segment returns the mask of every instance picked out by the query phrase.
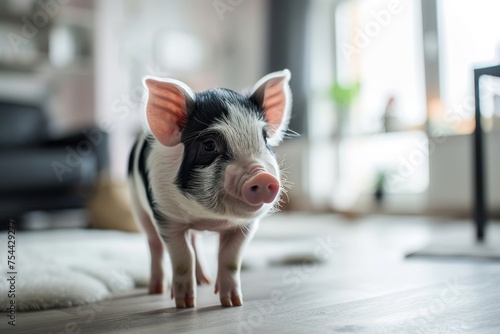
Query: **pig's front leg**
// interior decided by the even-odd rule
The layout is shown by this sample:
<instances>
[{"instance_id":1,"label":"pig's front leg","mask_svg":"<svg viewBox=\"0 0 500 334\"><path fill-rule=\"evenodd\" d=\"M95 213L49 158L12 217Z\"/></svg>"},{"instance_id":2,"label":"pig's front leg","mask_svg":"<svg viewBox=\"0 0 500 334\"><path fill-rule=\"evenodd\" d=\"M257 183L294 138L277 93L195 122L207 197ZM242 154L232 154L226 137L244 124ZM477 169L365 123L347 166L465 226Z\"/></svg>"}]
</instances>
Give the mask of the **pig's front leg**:
<instances>
[{"instance_id":1,"label":"pig's front leg","mask_svg":"<svg viewBox=\"0 0 500 334\"><path fill-rule=\"evenodd\" d=\"M218 261L218 271L215 289L215 293L219 293L221 305L225 307L236 306L241 306L243 301L241 291L240 274L242 258L244 248L253 235L259 223L255 222L247 227L243 227L225 231L220 233L220 239Z\"/></svg>"},{"instance_id":2,"label":"pig's front leg","mask_svg":"<svg viewBox=\"0 0 500 334\"><path fill-rule=\"evenodd\" d=\"M169 255L171 260L173 276L171 287L171 297L175 298L176 308L190 308L195 307L196 302L195 277L195 270L194 253L190 243L188 231L184 229L178 229L174 230L169 230L166 242Z\"/></svg>"}]
</instances>

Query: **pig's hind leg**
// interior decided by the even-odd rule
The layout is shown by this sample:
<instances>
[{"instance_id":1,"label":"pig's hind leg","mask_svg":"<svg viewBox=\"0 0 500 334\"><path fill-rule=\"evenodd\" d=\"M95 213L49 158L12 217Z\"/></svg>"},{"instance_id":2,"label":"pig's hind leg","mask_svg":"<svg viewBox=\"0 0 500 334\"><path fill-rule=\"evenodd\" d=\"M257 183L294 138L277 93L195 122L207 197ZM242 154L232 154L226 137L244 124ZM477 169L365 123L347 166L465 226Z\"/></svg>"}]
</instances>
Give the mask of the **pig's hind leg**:
<instances>
[{"instance_id":1,"label":"pig's hind leg","mask_svg":"<svg viewBox=\"0 0 500 334\"><path fill-rule=\"evenodd\" d=\"M145 230L148 236L148 242L150 250L151 258L151 274L149 288L149 293L154 294L159 294L163 293L165 289L164 276L164 269L163 264L165 251L164 246L159 234L148 215L146 213L145 217L141 220Z\"/></svg>"},{"instance_id":2,"label":"pig's hind leg","mask_svg":"<svg viewBox=\"0 0 500 334\"><path fill-rule=\"evenodd\" d=\"M210 275L206 274L207 273L206 264L203 251L202 243L202 239L200 235L193 231L192 230L190 234L191 238L191 243L193 247L195 257L196 265L195 272L196 270L196 279L198 285L205 285L210 284L211 280Z\"/></svg>"},{"instance_id":3,"label":"pig's hind leg","mask_svg":"<svg viewBox=\"0 0 500 334\"><path fill-rule=\"evenodd\" d=\"M151 273L149 287L149 294L159 294L163 293L165 289L164 276L164 270L163 263L165 251L163 243L157 230L148 214L142 209L137 207L137 203L133 201L133 210L136 221L140 221L143 228L147 235L151 259Z\"/></svg>"}]
</instances>

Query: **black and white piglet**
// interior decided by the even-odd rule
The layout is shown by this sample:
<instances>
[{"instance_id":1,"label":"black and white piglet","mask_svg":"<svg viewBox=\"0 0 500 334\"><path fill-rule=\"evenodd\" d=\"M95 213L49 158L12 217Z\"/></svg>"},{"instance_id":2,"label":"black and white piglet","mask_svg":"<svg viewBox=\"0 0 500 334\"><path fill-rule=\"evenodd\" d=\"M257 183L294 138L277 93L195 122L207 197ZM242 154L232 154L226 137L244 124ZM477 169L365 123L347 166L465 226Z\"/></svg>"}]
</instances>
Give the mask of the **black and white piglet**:
<instances>
[{"instance_id":1,"label":"black and white piglet","mask_svg":"<svg viewBox=\"0 0 500 334\"><path fill-rule=\"evenodd\" d=\"M276 207L282 190L281 173L272 148L280 143L287 129L291 111L290 71L284 70L269 74L260 80L249 94L240 94L228 89L218 88L196 93L181 81L148 76L144 81L147 92L145 111L149 129L137 140L131 153L129 163L129 180L135 219L141 222L147 234L151 253L151 279L149 287L150 293L162 293L164 289L163 255L165 245L171 258L173 277L171 287L171 295L178 307L194 307L196 299L195 283L208 284L209 279L205 272L199 242L193 230L208 230L220 233L217 276L214 291L219 293L222 306L240 306L242 302L240 271L243 249L256 231L260 219Z\"/></svg>"}]
</instances>

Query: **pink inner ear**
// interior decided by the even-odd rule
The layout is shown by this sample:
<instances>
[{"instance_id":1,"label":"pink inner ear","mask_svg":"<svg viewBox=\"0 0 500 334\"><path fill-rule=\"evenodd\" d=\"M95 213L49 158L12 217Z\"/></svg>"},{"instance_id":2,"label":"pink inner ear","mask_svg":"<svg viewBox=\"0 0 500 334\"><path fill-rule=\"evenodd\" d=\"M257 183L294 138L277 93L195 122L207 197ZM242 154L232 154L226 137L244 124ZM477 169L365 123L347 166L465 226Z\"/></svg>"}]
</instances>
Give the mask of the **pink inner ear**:
<instances>
[{"instance_id":1,"label":"pink inner ear","mask_svg":"<svg viewBox=\"0 0 500 334\"><path fill-rule=\"evenodd\" d=\"M279 127L283 119L284 114L286 109L286 95L284 85L284 78L277 78L271 80L266 84L265 89L263 105L265 112L265 116L267 121L271 126L270 135L273 135Z\"/></svg>"},{"instance_id":2,"label":"pink inner ear","mask_svg":"<svg viewBox=\"0 0 500 334\"><path fill-rule=\"evenodd\" d=\"M164 146L174 146L180 143L181 137L181 132L186 122L187 117L186 104L186 97L182 91L175 84L148 79L146 83L149 93L146 109L147 120L152 133Z\"/></svg>"}]
</instances>

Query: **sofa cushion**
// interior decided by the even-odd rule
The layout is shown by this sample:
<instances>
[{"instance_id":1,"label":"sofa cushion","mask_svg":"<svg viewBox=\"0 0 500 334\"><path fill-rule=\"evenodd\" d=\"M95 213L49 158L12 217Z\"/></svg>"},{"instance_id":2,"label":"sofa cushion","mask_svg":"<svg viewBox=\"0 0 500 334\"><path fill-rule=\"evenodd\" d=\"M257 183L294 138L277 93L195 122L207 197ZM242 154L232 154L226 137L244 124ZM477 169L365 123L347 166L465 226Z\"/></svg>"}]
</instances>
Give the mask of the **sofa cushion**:
<instances>
[{"instance_id":1,"label":"sofa cushion","mask_svg":"<svg viewBox=\"0 0 500 334\"><path fill-rule=\"evenodd\" d=\"M0 102L0 147L26 146L38 143L46 137L48 126L46 116L40 107L14 104L10 103Z\"/></svg>"},{"instance_id":2,"label":"sofa cushion","mask_svg":"<svg viewBox=\"0 0 500 334\"><path fill-rule=\"evenodd\" d=\"M97 176L97 158L93 155L78 159L73 156L68 159L68 153L63 147L55 148L39 150L35 149L27 149L3 150L0 160L0 193L7 193L11 195L23 193L31 193L49 190L53 192L77 185L89 185L93 183Z\"/></svg>"}]
</instances>

